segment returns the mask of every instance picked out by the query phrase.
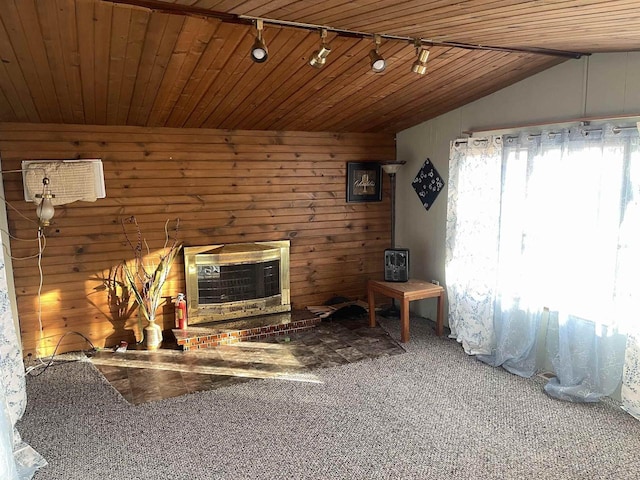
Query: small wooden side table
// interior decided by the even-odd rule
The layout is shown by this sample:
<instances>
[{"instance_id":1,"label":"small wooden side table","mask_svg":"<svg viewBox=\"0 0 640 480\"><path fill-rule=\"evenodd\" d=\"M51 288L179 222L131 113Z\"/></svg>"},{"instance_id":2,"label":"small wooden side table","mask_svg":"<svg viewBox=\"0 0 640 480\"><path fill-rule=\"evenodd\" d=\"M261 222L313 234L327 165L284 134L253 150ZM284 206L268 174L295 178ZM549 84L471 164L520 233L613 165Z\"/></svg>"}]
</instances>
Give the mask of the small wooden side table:
<instances>
[{"instance_id":1,"label":"small wooden side table","mask_svg":"<svg viewBox=\"0 0 640 480\"><path fill-rule=\"evenodd\" d=\"M410 301L423 299L437 297L437 317L435 333L440 337L443 333L444 297L445 291L443 287L426 281L414 279L410 279L406 282L392 282L372 280L368 280L368 298L370 327L374 328L376 324L375 301L375 292L400 301L401 342L405 343L409 340L409 305Z\"/></svg>"}]
</instances>

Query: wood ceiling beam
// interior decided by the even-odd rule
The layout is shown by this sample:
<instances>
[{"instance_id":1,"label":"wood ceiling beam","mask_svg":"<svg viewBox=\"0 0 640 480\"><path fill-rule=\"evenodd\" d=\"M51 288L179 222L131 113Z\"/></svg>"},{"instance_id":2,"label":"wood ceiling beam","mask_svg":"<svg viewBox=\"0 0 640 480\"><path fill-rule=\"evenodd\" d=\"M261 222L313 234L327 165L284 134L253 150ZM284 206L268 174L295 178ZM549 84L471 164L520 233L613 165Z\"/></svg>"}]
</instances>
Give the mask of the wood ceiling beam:
<instances>
[{"instance_id":1,"label":"wood ceiling beam","mask_svg":"<svg viewBox=\"0 0 640 480\"><path fill-rule=\"evenodd\" d=\"M255 20L259 19L268 24L308 30L318 30L322 28L342 36L366 38L372 38L375 33L348 30L324 25L311 24L227 13L200 7L164 2L159 0L100 0L108 3L121 4L146 8L156 12L179 15L186 15L217 19L227 23L247 25L253 24ZM453 41L445 41L421 38L417 39L408 36L388 34L380 34L381 37L388 40L405 41L413 43L417 41L426 46L445 46L459 48L467 50L475 50L496 51L510 53L524 53L557 57L578 59L591 53L560 50L537 47L511 47L477 44Z\"/></svg>"}]
</instances>

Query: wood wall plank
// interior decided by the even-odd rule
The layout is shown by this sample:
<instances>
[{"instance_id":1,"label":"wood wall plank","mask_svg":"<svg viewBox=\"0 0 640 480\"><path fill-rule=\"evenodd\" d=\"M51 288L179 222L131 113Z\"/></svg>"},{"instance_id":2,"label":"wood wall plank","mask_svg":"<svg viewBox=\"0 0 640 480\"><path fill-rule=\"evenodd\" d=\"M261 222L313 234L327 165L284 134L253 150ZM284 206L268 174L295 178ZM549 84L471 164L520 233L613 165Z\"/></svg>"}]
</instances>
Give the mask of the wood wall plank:
<instances>
[{"instance_id":1,"label":"wood wall plank","mask_svg":"<svg viewBox=\"0 0 640 480\"><path fill-rule=\"evenodd\" d=\"M13 262L19 316L25 353L47 355L66 332L81 332L97 347L116 345L120 340L135 341L137 319L132 300L125 306L115 306L108 296L109 275L122 261L133 256L123 232L122 220L134 214L153 253L163 246L165 220L180 218L179 238L186 246L287 239L291 240L291 275L292 303L296 309L323 303L334 295L365 298L366 279L382 277L382 253L389 241L389 189L385 183L383 202L345 203L346 161L381 161L395 158L395 143L392 135L216 130L168 128L64 125L0 124L0 151L5 169L19 168L22 159L103 158L107 198L57 207L53 225L46 230L46 246L40 262L44 274L41 313L38 304L39 277L34 206L23 201L21 175L4 175L6 198L15 209L8 209L10 233L16 237L11 244L13 257L32 257ZM179 255L164 291L167 297L184 290L183 260ZM61 343L61 351L87 348L86 341L77 335L67 335ZM161 319L166 330L173 325L172 306L167 304Z\"/></svg>"}]
</instances>

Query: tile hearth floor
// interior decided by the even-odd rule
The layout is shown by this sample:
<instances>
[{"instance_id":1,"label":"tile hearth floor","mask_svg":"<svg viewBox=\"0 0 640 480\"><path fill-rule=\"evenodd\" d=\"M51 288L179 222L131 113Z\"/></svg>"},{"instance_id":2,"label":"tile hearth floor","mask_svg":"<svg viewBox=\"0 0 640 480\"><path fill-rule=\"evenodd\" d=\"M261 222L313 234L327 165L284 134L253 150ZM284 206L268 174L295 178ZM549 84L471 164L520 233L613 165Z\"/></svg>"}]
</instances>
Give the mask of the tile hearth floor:
<instances>
[{"instance_id":1,"label":"tile hearth floor","mask_svg":"<svg viewBox=\"0 0 640 480\"><path fill-rule=\"evenodd\" d=\"M183 351L172 349L161 349L154 352L141 350L128 350L122 353L102 350L92 354L90 360L110 383L130 403L139 404L206 390L210 390L256 379L271 378L294 381L316 381L312 370L356 362L362 360L401 354L405 351L382 327L369 328L367 318L325 321L310 330L256 341L247 341L203 350Z\"/></svg>"}]
</instances>

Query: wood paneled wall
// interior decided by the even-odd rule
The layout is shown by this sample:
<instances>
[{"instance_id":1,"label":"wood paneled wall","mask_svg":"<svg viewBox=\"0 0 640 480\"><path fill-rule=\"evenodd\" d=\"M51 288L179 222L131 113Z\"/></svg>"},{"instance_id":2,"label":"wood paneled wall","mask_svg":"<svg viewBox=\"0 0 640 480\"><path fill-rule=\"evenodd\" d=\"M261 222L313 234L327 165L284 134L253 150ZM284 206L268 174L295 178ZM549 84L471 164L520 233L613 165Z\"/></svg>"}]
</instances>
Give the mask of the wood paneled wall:
<instances>
[{"instance_id":1,"label":"wood paneled wall","mask_svg":"<svg viewBox=\"0 0 640 480\"><path fill-rule=\"evenodd\" d=\"M121 291L112 289L113 272L122 260L133 258L131 248L127 245L121 221L134 214L153 255L164 245L165 220L180 218L179 239L185 246L267 240L291 240L291 290L294 309L321 304L334 295L363 299L367 278L382 277L383 252L390 242L390 208L388 180L383 182L383 202L345 203L346 161L382 161L395 159L395 143L392 135L246 131L97 126L13 124L0 124L0 147L3 171L19 169L23 159L102 158L104 167L107 198L57 207L52 227L46 228L46 247L40 261L44 278L40 297L36 216L34 205L24 201L21 173L3 173L13 257L27 259L13 261L20 326L25 353L50 354L66 332L80 332L97 347L116 345L120 340L135 341L137 320L133 300L122 306ZM180 254L163 292L168 298L184 290L184 265ZM62 340L59 352L86 349L88 344L79 335L67 334ZM162 309L161 320L165 329L173 327L173 305L167 302Z\"/></svg>"}]
</instances>

